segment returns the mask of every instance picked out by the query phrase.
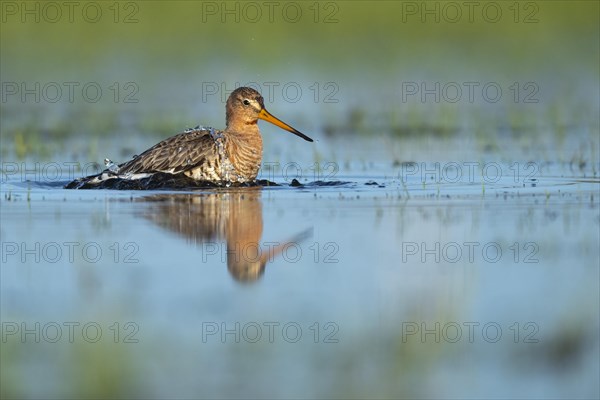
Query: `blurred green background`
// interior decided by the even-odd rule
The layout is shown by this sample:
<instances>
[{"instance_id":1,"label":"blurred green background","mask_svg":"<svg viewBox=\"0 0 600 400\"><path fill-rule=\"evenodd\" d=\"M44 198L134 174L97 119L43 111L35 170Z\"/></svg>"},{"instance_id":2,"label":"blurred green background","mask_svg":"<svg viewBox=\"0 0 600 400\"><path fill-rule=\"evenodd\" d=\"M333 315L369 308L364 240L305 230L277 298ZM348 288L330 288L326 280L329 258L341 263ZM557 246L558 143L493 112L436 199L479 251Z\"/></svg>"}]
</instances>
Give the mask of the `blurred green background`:
<instances>
[{"instance_id":1,"label":"blurred green background","mask_svg":"<svg viewBox=\"0 0 600 400\"><path fill-rule=\"evenodd\" d=\"M564 135L579 130L598 132L599 3L592 1L478 2L468 7L460 2L345 1L331 2L239 2L163 1L117 2L81 2L70 11L65 5L49 6L43 2L3 2L1 35L2 115L2 155L24 159L29 153L49 157L62 148L48 149L48 143L67 137L102 137L114 134L168 136L196 124L219 127L224 125L223 101L237 85L255 84L263 91L270 110L318 136L351 133L431 136L461 134L491 137L506 129L516 134ZM437 102L433 96L407 95L405 85L422 84L431 89L437 82L462 88L458 100L453 86ZM493 103L486 101L481 89L489 82L503 89L499 100ZM99 85L103 92L98 102L89 102L81 91L89 82ZM38 82L42 98L23 94L21 84L33 89ZM65 82L77 82L71 102ZM477 82L471 102L465 82ZM56 88L43 86L53 82L63 89L56 103Z\"/></svg>"}]
</instances>

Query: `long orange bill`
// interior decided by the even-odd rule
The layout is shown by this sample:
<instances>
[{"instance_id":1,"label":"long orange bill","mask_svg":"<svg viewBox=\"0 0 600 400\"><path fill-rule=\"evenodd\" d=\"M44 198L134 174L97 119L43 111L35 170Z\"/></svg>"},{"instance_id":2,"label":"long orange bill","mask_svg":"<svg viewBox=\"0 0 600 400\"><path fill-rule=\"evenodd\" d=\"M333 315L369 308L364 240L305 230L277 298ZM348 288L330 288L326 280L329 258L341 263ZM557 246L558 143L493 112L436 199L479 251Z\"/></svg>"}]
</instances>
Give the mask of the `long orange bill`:
<instances>
[{"instance_id":1,"label":"long orange bill","mask_svg":"<svg viewBox=\"0 0 600 400\"><path fill-rule=\"evenodd\" d=\"M258 118L262 119L271 123L306 140L306 141L313 142L313 139L305 135L299 131L270 114L267 110L263 108L259 113Z\"/></svg>"}]
</instances>

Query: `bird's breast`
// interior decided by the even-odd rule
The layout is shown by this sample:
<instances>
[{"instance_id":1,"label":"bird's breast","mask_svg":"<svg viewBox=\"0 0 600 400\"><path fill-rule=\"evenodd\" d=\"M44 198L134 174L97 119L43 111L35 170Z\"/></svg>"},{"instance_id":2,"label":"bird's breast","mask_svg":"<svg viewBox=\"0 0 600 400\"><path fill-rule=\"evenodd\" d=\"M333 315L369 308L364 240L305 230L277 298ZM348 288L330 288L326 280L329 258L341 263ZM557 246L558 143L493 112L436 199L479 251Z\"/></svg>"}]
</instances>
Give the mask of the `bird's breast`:
<instances>
[{"instance_id":1,"label":"bird's breast","mask_svg":"<svg viewBox=\"0 0 600 400\"><path fill-rule=\"evenodd\" d=\"M237 174L237 181L243 182L255 180L260 168L262 160L262 138L258 135L248 137L233 137L226 141L226 161L224 164L225 169L230 168L230 174Z\"/></svg>"}]
</instances>

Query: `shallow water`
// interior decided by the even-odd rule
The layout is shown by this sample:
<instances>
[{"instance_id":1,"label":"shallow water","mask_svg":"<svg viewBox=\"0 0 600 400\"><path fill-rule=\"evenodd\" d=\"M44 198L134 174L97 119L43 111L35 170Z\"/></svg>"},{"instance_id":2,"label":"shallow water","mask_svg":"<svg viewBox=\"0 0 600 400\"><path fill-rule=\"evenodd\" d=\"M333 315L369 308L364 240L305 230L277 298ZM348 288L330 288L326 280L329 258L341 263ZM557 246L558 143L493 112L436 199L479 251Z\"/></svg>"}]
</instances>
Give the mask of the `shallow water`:
<instances>
[{"instance_id":1,"label":"shallow water","mask_svg":"<svg viewBox=\"0 0 600 400\"><path fill-rule=\"evenodd\" d=\"M512 149L513 158L501 152L469 162L470 149L457 142L402 147L417 162L398 162L390 156L364 163L365 154L382 154L370 140L356 139L340 156L357 162L319 161L322 170L309 169L314 160L267 153L265 160L281 160L279 168L264 168L261 177L279 183L277 187L164 189L151 191L63 190L73 171L61 170L59 176L38 174L33 182L5 163L1 193L2 241L1 297L3 393L37 398L51 392L57 397L73 396L230 397L492 397L597 397L599 365L599 191L598 164L555 161L534 162ZM437 157L422 148L445 147L447 157ZM336 148L334 139L320 143L324 153Z\"/></svg>"}]
</instances>

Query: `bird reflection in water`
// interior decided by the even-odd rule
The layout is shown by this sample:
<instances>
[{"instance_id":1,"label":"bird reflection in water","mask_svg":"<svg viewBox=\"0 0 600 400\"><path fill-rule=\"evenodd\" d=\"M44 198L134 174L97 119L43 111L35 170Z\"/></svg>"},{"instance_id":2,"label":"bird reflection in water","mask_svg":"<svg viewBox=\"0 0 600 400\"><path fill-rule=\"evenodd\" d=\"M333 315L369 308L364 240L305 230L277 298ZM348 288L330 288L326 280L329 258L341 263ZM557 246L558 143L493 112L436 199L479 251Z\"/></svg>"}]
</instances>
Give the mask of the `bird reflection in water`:
<instances>
[{"instance_id":1,"label":"bird reflection in water","mask_svg":"<svg viewBox=\"0 0 600 400\"><path fill-rule=\"evenodd\" d=\"M267 263L273 260L292 245L296 245L312 236L312 227L283 242L260 242L263 226L261 192L260 188L245 188L238 191L226 191L211 193L185 194L161 194L142 197L143 202L153 203L143 211L142 216L163 228L177 233L189 241L203 246L203 251L209 248L208 244L215 245L212 249L217 250L215 242L225 240L228 271L235 280L242 282L255 281L263 275Z\"/></svg>"}]
</instances>

